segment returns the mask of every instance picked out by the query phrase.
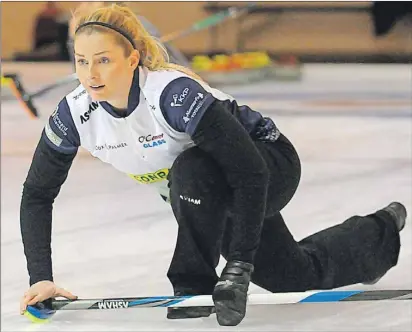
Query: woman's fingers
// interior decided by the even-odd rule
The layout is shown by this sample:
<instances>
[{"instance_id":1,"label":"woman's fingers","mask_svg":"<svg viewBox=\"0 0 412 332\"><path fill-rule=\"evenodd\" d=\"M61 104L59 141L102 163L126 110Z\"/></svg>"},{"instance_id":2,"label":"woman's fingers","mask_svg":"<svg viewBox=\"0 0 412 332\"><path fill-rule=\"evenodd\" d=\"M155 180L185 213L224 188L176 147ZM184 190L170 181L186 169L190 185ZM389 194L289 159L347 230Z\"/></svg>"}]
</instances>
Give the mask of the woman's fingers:
<instances>
[{"instance_id":1,"label":"woman's fingers","mask_svg":"<svg viewBox=\"0 0 412 332\"><path fill-rule=\"evenodd\" d=\"M35 296L36 295L33 295L25 293L25 295L21 298L20 305L20 313L23 314L26 309L28 304Z\"/></svg>"},{"instance_id":2,"label":"woman's fingers","mask_svg":"<svg viewBox=\"0 0 412 332\"><path fill-rule=\"evenodd\" d=\"M27 304L30 305L35 305L37 303L42 301L46 299L45 297L39 294L38 294L29 301L28 302Z\"/></svg>"},{"instance_id":3,"label":"woman's fingers","mask_svg":"<svg viewBox=\"0 0 412 332\"><path fill-rule=\"evenodd\" d=\"M58 288L55 295L57 298L57 296L61 296L71 300L76 300L78 297L70 292L62 288Z\"/></svg>"}]
</instances>

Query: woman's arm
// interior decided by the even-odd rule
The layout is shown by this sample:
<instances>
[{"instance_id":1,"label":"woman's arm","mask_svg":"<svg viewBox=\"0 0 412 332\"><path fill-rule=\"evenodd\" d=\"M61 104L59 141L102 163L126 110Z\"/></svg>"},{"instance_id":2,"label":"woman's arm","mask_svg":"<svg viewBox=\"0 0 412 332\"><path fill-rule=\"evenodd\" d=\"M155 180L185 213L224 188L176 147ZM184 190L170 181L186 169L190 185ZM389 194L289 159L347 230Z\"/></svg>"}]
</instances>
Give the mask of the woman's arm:
<instances>
[{"instance_id":1,"label":"woman's arm","mask_svg":"<svg viewBox=\"0 0 412 332\"><path fill-rule=\"evenodd\" d=\"M39 142L36 148L28 174L23 186L23 191L20 209L20 222L21 232L30 280L30 285L42 280L53 280L51 256L51 249L52 209L54 201L58 194L62 185L65 181L80 144L80 139L76 129L67 103L64 99L50 117L43 131Z\"/></svg>"},{"instance_id":2,"label":"woman's arm","mask_svg":"<svg viewBox=\"0 0 412 332\"><path fill-rule=\"evenodd\" d=\"M197 146L212 156L221 167L229 185L233 190L233 217L235 221L233 240L230 246L229 259L252 262L256 250L258 246L266 205L266 199L269 173L265 162L255 145L252 138L255 134L255 130L264 119L261 114L252 110L246 106L238 106L235 100L224 99L226 95L218 91L214 92L219 98L215 97L197 82L187 77L182 77L170 82L163 91L160 98L160 103L163 114L169 125L177 131L188 133Z\"/></svg>"},{"instance_id":3,"label":"woman's arm","mask_svg":"<svg viewBox=\"0 0 412 332\"><path fill-rule=\"evenodd\" d=\"M45 138L42 136L37 147L26 179L23 186L23 192L20 210L20 222L21 232L30 280L30 285L42 280L48 280L53 281L51 256L51 249L52 209L53 203L59 192L62 185L66 179L76 153L68 154L60 153L54 150L45 142Z\"/></svg>"},{"instance_id":4,"label":"woman's arm","mask_svg":"<svg viewBox=\"0 0 412 332\"><path fill-rule=\"evenodd\" d=\"M231 215L234 227L229 251L228 260L237 260L252 263L256 251L258 247L266 206L268 182L268 170L265 162L255 145L249 134L244 128L226 108L228 104L217 100L206 110L199 122L192 137L197 146L212 156L222 169L229 185L233 190L233 208Z\"/></svg>"}]
</instances>

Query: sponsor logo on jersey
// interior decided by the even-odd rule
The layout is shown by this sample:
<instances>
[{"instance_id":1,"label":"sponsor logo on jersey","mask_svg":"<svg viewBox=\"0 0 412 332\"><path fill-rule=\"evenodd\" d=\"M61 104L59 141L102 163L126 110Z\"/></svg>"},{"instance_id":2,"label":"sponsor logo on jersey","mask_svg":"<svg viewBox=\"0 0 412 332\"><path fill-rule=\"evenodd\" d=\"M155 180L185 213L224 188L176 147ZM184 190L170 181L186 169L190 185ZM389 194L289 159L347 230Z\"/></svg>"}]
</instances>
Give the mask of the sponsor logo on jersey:
<instances>
[{"instance_id":1,"label":"sponsor logo on jersey","mask_svg":"<svg viewBox=\"0 0 412 332\"><path fill-rule=\"evenodd\" d=\"M47 122L45 128L45 133L48 138L52 143L58 147L60 146L63 140L54 132L50 126L49 122Z\"/></svg>"},{"instance_id":2,"label":"sponsor logo on jersey","mask_svg":"<svg viewBox=\"0 0 412 332\"><path fill-rule=\"evenodd\" d=\"M168 168L164 168L157 171L153 173L145 173L147 174L138 175L128 174L129 176L140 183L145 184L149 184L166 180L169 173L169 169Z\"/></svg>"},{"instance_id":3,"label":"sponsor logo on jersey","mask_svg":"<svg viewBox=\"0 0 412 332\"><path fill-rule=\"evenodd\" d=\"M99 309L115 309L128 308L129 303L127 301L119 300L105 300L97 302L97 304Z\"/></svg>"},{"instance_id":4,"label":"sponsor logo on jersey","mask_svg":"<svg viewBox=\"0 0 412 332\"><path fill-rule=\"evenodd\" d=\"M109 144L105 143L104 145L97 145L95 146L95 150L99 151L105 149L109 150L113 150L126 147L128 146L126 142L122 142L122 143Z\"/></svg>"},{"instance_id":5,"label":"sponsor logo on jersey","mask_svg":"<svg viewBox=\"0 0 412 332\"><path fill-rule=\"evenodd\" d=\"M190 119L195 117L197 113L200 108L204 103L205 99L204 100L204 95L201 93L197 93L197 95L191 105L188 110L183 117L184 122L186 123L190 121Z\"/></svg>"},{"instance_id":6,"label":"sponsor logo on jersey","mask_svg":"<svg viewBox=\"0 0 412 332\"><path fill-rule=\"evenodd\" d=\"M53 121L57 128L61 131L64 136L67 136L67 133L68 127L63 123L59 117L58 108L56 108L56 109L52 114L51 116Z\"/></svg>"},{"instance_id":7,"label":"sponsor logo on jersey","mask_svg":"<svg viewBox=\"0 0 412 332\"><path fill-rule=\"evenodd\" d=\"M80 116L81 124L82 124L88 121L90 118L91 113L97 109L99 105L97 102L93 102L89 105L89 109Z\"/></svg>"},{"instance_id":8,"label":"sponsor logo on jersey","mask_svg":"<svg viewBox=\"0 0 412 332\"><path fill-rule=\"evenodd\" d=\"M152 135L150 134L146 136L140 136L138 139L139 143L142 143L143 147L146 148L151 148L159 146L163 144L166 144L166 140L162 137L164 137L164 133L163 133L156 135Z\"/></svg>"},{"instance_id":9,"label":"sponsor logo on jersey","mask_svg":"<svg viewBox=\"0 0 412 332\"><path fill-rule=\"evenodd\" d=\"M58 105L51 115L51 117L53 117L57 114L58 110Z\"/></svg>"},{"instance_id":10,"label":"sponsor logo on jersey","mask_svg":"<svg viewBox=\"0 0 412 332\"><path fill-rule=\"evenodd\" d=\"M180 195L180 199L196 205L200 205L201 204L201 200L200 199L196 199L182 195Z\"/></svg>"},{"instance_id":11,"label":"sponsor logo on jersey","mask_svg":"<svg viewBox=\"0 0 412 332\"><path fill-rule=\"evenodd\" d=\"M74 100L78 100L82 95L86 94L86 90L85 89L81 91L81 92L74 96L73 97Z\"/></svg>"},{"instance_id":12,"label":"sponsor logo on jersey","mask_svg":"<svg viewBox=\"0 0 412 332\"><path fill-rule=\"evenodd\" d=\"M177 107L182 106L185 99L189 93L190 89L186 87L186 88L183 89L182 93L178 94L173 94L172 96L173 100L170 105L173 107Z\"/></svg>"}]
</instances>

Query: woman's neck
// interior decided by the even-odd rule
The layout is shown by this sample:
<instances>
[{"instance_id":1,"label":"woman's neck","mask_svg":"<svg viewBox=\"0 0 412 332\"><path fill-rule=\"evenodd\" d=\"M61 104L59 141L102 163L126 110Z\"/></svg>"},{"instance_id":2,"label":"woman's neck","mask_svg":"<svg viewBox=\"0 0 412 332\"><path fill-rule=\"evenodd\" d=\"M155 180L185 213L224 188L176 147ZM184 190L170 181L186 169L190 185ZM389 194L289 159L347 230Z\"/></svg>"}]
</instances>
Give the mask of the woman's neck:
<instances>
[{"instance_id":1,"label":"woman's neck","mask_svg":"<svg viewBox=\"0 0 412 332\"><path fill-rule=\"evenodd\" d=\"M127 107L117 107L109 103L115 112L120 113L128 112L127 111Z\"/></svg>"},{"instance_id":2,"label":"woman's neck","mask_svg":"<svg viewBox=\"0 0 412 332\"><path fill-rule=\"evenodd\" d=\"M122 91L122 95L115 96L119 98L116 98L111 100L107 100L107 102L115 108L119 110L127 110L128 108L129 94L130 94L133 78L133 74L131 77L127 79L127 83L123 84L124 87Z\"/></svg>"},{"instance_id":3,"label":"woman's neck","mask_svg":"<svg viewBox=\"0 0 412 332\"><path fill-rule=\"evenodd\" d=\"M111 101L106 101L110 104L114 110L119 111L123 111L127 110L128 106L128 102L123 100L109 100Z\"/></svg>"}]
</instances>

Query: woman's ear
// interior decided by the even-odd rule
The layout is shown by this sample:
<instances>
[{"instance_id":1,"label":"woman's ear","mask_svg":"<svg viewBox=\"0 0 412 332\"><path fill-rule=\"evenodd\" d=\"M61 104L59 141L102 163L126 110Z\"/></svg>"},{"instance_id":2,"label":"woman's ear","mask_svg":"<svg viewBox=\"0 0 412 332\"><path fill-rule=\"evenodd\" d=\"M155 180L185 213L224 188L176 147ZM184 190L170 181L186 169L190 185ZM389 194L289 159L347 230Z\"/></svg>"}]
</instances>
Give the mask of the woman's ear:
<instances>
[{"instance_id":1,"label":"woman's ear","mask_svg":"<svg viewBox=\"0 0 412 332\"><path fill-rule=\"evenodd\" d=\"M137 50L133 50L129 57L129 63L132 69L134 70L138 67L140 59L140 55L138 51Z\"/></svg>"}]
</instances>

